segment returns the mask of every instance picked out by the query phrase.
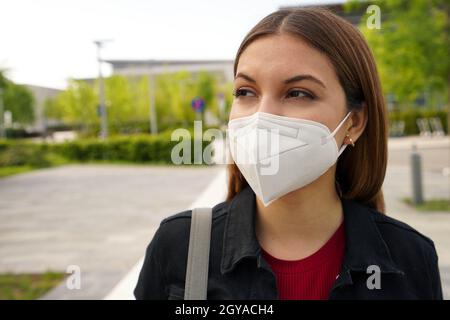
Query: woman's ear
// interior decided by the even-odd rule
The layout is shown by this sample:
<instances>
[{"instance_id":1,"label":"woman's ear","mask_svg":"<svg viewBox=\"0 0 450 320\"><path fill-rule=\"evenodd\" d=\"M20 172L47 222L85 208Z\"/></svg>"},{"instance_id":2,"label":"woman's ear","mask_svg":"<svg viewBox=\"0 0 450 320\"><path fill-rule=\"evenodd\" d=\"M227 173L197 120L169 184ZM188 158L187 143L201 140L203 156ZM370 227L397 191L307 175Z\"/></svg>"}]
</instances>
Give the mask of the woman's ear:
<instances>
[{"instance_id":1,"label":"woman's ear","mask_svg":"<svg viewBox=\"0 0 450 320\"><path fill-rule=\"evenodd\" d=\"M352 114L350 117L351 120L349 125L348 125L346 133L347 133L349 138L351 138L354 144L357 140L362 134L367 124L368 117L367 110L367 105L365 101L362 103L362 107L358 110L353 110ZM346 143L351 143L348 141L346 141Z\"/></svg>"}]
</instances>

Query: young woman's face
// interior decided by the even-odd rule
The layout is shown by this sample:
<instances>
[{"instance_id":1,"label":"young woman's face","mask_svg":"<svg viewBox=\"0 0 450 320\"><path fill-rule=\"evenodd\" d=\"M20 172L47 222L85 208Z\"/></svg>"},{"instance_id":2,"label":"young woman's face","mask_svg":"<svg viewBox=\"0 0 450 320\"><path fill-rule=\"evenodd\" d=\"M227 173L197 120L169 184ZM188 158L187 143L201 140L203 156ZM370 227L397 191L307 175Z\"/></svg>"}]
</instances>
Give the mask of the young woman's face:
<instances>
[{"instance_id":1,"label":"young woman's face","mask_svg":"<svg viewBox=\"0 0 450 320\"><path fill-rule=\"evenodd\" d=\"M263 37L254 41L248 45L239 58L234 85L235 96L230 113L230 120L250 115L259 111L284 116L312 120L325 124L332 132L345 116L347 112L344 92L331 63L325 55L310 46L300 38L289 34L282 34ZM342 141L345 135L345 129L341 128L335 137L338 142ZM348 129L348 124L343 126Z\"/></svg>"}]
</instances>

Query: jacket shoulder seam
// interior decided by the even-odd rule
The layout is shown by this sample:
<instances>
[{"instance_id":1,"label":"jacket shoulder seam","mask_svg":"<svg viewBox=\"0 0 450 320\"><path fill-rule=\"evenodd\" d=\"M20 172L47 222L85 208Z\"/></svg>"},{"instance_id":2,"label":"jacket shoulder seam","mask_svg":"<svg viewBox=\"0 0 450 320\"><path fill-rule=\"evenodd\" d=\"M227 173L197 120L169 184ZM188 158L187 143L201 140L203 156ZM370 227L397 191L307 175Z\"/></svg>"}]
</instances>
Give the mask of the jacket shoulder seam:
<instances>
[{"instance_id":1,"label":"jacket shoulder seam","mask_svg":"<svg viewBox=\"0 0 450 320\"><path fill-rule=\"evenodd\" d=\"M191 214L192 210L186 210L165 218L161 221L160 225L163 225L171 221L177 220L180 219L186 219L190 220L191 218ZM216 220L226 214L228 212L222 207L220 208L219 208L217 213L214 213L214 210L213 213L213 220Z\"/></svg>"},{"instance_id":2,"label":"jacket shoulder seam","mask_svg":"<svg viewBox=\"0 0 450 320\"><path fill-rule=\"evenodd\" d=\"M409 226L405 226L400 224L395 221L379 220L378 219L374 221L378 224L385 224L390 225L403 230L414 234L419 236L421 238L427 242L433 247L434 247L434 242L428 237L424 235L418 231L413 228Z\"/></svg>"}]
</instances>

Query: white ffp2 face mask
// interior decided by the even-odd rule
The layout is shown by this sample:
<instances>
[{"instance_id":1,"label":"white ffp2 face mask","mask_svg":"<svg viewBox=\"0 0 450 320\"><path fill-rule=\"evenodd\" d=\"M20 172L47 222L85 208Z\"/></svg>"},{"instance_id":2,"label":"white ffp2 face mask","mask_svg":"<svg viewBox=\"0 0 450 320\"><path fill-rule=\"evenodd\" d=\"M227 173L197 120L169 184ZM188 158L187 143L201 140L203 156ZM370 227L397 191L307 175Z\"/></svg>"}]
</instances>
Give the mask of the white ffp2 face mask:
<instances>
[{"instance_id":1,"label":"white ffp2 face mask","mask_svg":"<svg viewBox=\"0 0 450 320\"><path fill-rule=\"evenodd\" d=\"M340 155L345 149L346 145L342 146L340 150L334 137L336 133L345 122L351 113L350 111L331 134L327 126L321 123L309 120L282 116L261 112L257 112L252 115L231 120L228 125L229 143L232 158L255 193L265 206L288 193L304 186L314 181L327 171L337 160Z\"/></svg>"}]
</instances>

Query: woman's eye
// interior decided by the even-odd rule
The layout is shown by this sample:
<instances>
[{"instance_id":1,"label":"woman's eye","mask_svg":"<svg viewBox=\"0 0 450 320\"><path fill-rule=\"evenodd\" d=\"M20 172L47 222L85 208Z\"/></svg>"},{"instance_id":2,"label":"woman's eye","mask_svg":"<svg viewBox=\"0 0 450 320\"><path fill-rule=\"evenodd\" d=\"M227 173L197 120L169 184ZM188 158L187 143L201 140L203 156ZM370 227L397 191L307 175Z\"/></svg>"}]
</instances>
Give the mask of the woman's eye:
<instances>
[{"instance_id":1,"label":"woman's eye","mask_svg":"<svg viewBox=\"0 0 450 320\"><path fill-rule=\"evenodd\" d=\"M310 99L314 99L315 97L310 93L306 91L302 90L293 90L288 93L289 98L290 97L297 98L301 98L305 97Z\"/></svg>"},{"instance_id":2,"label":"woman's eye","mask_svg":"<svg viewBox=\"0 0 450 320\"><path fill-rule=\"evenodd\" d=\"M286 95L289 97L302 99L301 98L315 99L315 96L308 92L304 90L292 90ZM246 97L252 97L256 96L253 92L247 89L238 89L233 92L233 96L237 97L236 98L241 96Z\"/></svg>"},{"instance_id":3,"label":"woman's eye","mask_svg":"<svg viewBox=\"0 0 450 320\"><path fill-rule=\"evenodd\" d=\"M250 96L255 96L254 93L253 94L250 90L244 89L239 89L237 90L232 94L236 97L243 96L249 97Z\"/></svg>"}]
</instances>

